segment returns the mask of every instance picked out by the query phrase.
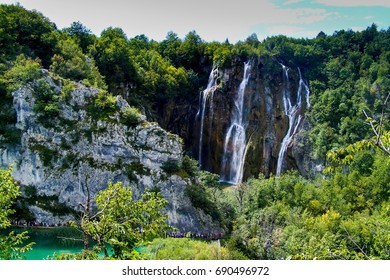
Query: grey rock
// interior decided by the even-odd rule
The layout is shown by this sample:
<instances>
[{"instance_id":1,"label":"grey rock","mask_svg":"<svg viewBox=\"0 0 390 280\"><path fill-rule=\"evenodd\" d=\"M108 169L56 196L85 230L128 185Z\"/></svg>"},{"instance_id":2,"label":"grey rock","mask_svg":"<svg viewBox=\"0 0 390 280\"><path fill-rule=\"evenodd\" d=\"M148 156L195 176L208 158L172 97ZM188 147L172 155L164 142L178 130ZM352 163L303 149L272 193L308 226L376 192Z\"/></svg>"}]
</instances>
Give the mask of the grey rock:
<instances>
[{"instance_id":1,"label":"grey rock","mask_svg":"<svg viewBox=\"0 0 390 280\"><path fill-rule=\"evenodd\" d=\"M59 102L59 118L53 119L51 127L45 127L37 120L37 113L33 110L35 99L32 87L28 86L19 89L13 93L14 105L17 115L17 127L22 131L20 145L10 145L4 149L0 149L0 166L5 167L13 164L13 177L23 186L35 186L38 195L57 196L59 201L76 210L81 210L80 204L85 202L87 185L93 197L107 187L108 183L121 181L124 185L132 188L135 198L140 197L145 190L158 188L169 203L165 210L169 217L168 223L182 231L218 229L218 225L200 210L194 208L185 194L185 190L189 183L176 175L165 174L161 167L168 160L182 161L183 149L179 136L168 133L156 124L147 122L144 115L136 128L127 127L119 121L119 112L130 106L122 97L117 97L117 111L107 120L94 120L85 109L98 93L96 89L77 84L76 89L71 92L67 99ZM34 213L37 221L49 224L60 224L68 221L70 217L57 217L35 206L31 206L30 210ZM58 93L62 88L46 72L45 80ZM145 172L134 169L134 164L143 168ZM67 125L71 122L72 126Z\"/></svg>"}]
</instances>

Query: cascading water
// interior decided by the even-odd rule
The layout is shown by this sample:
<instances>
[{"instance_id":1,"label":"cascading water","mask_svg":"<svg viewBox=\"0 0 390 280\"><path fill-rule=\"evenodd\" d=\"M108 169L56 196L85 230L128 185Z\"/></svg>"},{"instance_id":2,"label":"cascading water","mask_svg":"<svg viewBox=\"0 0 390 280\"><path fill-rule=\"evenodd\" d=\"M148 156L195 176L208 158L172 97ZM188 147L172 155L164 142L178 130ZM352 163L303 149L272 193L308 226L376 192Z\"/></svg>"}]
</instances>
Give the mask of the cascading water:
<instances>
[{"instance_id":1,"label":"cascading water","mask_svg":"<svg viewBox=\"0 0 390 280\"><path fill-rule=\"evenodd\" d=\"M301 74L300 68L298 68L299 74L299 78L300 78L299 82L299 86L300 88L303 87L305 89L306 93L306 100L307 108L310 108L311 104L310 103L310 91L308 86L304 81Z\"/></svg>"},{"instance_id":2,"label":"cascading water","mask_svg":"<svg viewBox=\"0 0 390 280\"><path fill-rule=\"evenodd\" d=\"M204 126L204 122L206 113L207 103L209 103L209 110L212 120L213 110L213 96L217 86L218 68L213 68L209 76L207 88L200 93L199 104L199 109L196 115L196 119L200 117L200 130L199 137L198 156L198 160L201 167L202 165L202 156L204 141L203 142ZM210 124L211 127L211 121Z\"/></svg>"},{"instance_id":3,"label":"cascading water","mask_svg":"<svg viewBox=\"0 0 390 280\"><path fill-rule=\"evenodd\" d=\"M293 107L291 101L290 85L289 81L288 68L282 64L283 72L283 82L284 86L283 91L283 101L284 111L287 116L289 121L289 125L288 130L281 144L281 147L279 151L277 163L276 175L280 176L282 171L285 155L290 144L294 136L297 132L299 126L302 119L302 115L300 113L302 105L302 91L305 90L307 107L310 107L309 98L309 88L304 82L301 75L300 69L298 68L300 80L297 95L297 99L296 103Z\"/></svg>"},{"instance_id":4,"label":"cascading water","mask_svg":"<svg viewBox=\"0 0 390 280\"><path fill-rule=\"evenodd\" d=\"M245 91L250 75L251 64L248 62L244 64L244 74L235 98L230 127L228 129L225 137L222 161L222 166L221 181L233 184L237 184L242 182L244 168L246 145L246 132L247 122L244 118L244 97Z\"/></svg>"}]
</instances>

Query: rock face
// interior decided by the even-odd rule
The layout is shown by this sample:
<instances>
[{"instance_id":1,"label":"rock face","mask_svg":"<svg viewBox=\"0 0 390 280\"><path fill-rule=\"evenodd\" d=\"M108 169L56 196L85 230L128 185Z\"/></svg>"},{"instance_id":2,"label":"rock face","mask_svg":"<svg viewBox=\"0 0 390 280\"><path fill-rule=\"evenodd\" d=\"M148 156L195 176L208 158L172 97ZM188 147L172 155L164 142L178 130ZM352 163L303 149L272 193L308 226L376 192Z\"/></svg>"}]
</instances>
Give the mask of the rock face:
<instances>
[{"instance_id":1,"label":"rock face","mask_svg":"<svg viewBox=\"0 0 390 280\"><path fill-rule=\"evenodd\" d=\"M266 175L276 174L279 160L280 168L280 173L293 168L298 169L300 173L306 175L311 167L309 152L310 148L306 145L305 130L311 128L305 116L305 112L310 106L310 94L307 81L299 68L284 66L271 57L259 57L244 61L237 59L232 62L230 67L218 68L216 82L217 86L206 102L203 120L203 125L199 113L204 95L201 91L198 101L194 100L193 104L184 104L180 102L169 104L161 119L162 126L172 129L182 137L187 145L188 150L196 159L200 158L199 151L201 151L202 168L218 174L224 175L222 158L227 149L235 149L233 144L226 145L226 136L233 119L232 115L236 110L237 105L236 98L242 84L244 72L244 64L250 62L251 66L248 81L245 88L242 115L246 133L246 144L244 156L244 180L251 176L257 176L260 172ZM182 122L178 130L174 125L176 119Z\"/></svg>"},{"instance_id":2,"label":"rock face","mask_svg":"<svg viewBox=\"0 0 390 280\"><path fill-rule=\"evenodd\" d=\"M85 202L87 184L93 196L106 187L109 181L115 182L120 181L125 185L132 187L135 198L139 197L146 189L158 189L169 202L167 209L169 224L183 231L208 230L217 227L207 215L191 206L189 199L184 194L189 182L179 176L167 174L162 167L168 161L181 163L183 154L182 143L178 136L167 132L155 123L147 122L144 116L139 117L138 125L130 127L120 122L120 114L129 106L125 100L116 96L116 111L99 120L93 117L89 111L93 102L98 94L98 90L78 84L59 102L58 114L55 118L42 120L42 116L34 111L37 93L33 83L13 92L14 105L17 115L17 128L21 130L21 142L0 149L0 164L3 168L13 164L13 176L24 187L35 187L38 196L57 198L59 203L75 210L80 210L80 204ZM60 220L64 222L71 217L56 217L36 205L29 207L39 222L56 223ZM44 82L59 96L63 88L59 82L55 81L46 72Z\"/></svg>"}]
</instances>

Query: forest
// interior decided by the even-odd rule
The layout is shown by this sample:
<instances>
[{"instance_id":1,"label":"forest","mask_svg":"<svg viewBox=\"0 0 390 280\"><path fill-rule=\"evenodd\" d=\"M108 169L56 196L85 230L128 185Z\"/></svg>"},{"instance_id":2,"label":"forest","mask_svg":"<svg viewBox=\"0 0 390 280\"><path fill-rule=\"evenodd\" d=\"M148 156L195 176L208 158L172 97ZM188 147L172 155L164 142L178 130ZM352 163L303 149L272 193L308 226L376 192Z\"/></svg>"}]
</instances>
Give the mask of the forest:
<instances>
[{"instance_id":1,"label":"forest","mask_svg":"<svg viewBox=\"0 0 390 280\"><path fill-rule=\"evenodd\" d=\"M146 193L143 202L131 201L132 193L118 185L111 185L96 198L100 211L95 214L84 212L80 223L74 225L82 230L84 235L98 242L96 251L103 252L105 258L128 259L134 258L157 259L344 259L390 259L390 28L380 31L374 23L363 31L341 30L328 35L320 31L314 39L297 39L279 35L259 41L256 34L234 44L228 42L206 42L193 30L182 39L171 30L160 43L142 35L129 39L120 27L108 27L98 37L79 21L61 30L41 13L27 10L20 6L0 4L0 148L20 143L20 130L15 126L16 114L12 106L12 92L29 82L42 79L42 68L62 81L64 90L57 94L38 82L40 93L34 108L44 126L50 126L50 120L58 116L58 102L67 98L67 92L77 83L99 89L99 94L89 112L98 119L106 119L115 108L115 96L122 96L132 107L121 115L124 124L134 127L142 114L152 121L161 122L161 112L168 102L187 102L197 104L200 91L204 89L211 69L230 65L236 61L245 61L252 57L269 58L284 64L301 68L309 82L311 107L305 114L311 126L307 136L311 159L324 165L323 170L304 177L295 170L290 170L279 176L255 174L234 188L219 183L219 175L200 170L198 163L187 154L181 166L165 165L167 172L176 173L192 181L185 191L194 205L219 222L225 233L220 249L211 241L193 240L183 243L167 238L161 238L169 228L164 222L165 216L158 211L167 203L156 193ZM21 195L18 185L12 178L10 169L0 172L0 230L10 227L10 221L18 211L15 203ZM26 244L27 234L15 235L0 235L0 259L22 258L26 250L34 250L33 244ZM78 255L54 256L60 259L94 259L99 257L94 250L84 245L84 252ZM129 212L127 200L132 202L131 207L140 209L140 213L129 213L129 220L119 224L120 214ZM134 247L147 243L145 254L135 252ZM141 224L145 230L142 234L135 229ZM108 254L105 244L109 244L114 253Z\"/></svg>"}]
</instances>

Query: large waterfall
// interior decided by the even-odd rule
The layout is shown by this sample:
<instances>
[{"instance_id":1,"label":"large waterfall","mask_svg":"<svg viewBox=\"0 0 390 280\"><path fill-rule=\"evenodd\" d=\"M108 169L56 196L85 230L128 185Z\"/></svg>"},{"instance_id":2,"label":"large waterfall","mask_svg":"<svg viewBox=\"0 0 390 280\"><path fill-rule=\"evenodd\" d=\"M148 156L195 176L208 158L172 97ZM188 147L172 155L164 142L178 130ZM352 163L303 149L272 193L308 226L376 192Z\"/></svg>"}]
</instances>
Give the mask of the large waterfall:
<instances>
[{"instance_id":1,"label":"large waterfall","mask_svg":"<svg viewBox=\"0 0 390 280\"><path fill-rule=\"evenodd\" d=\"M200 116L200 130L199 137L198 156L198 160L201 167L202 165L202 157L204 141L203 142L204 126L205 118L207 106L208 105L210 116L210 127L212 123L213 111L213 96L217 86L218 68L213 68L209 76L207 88L200 93L199 104L199 109L196 116L197 120Z\"/></svg>"},{"instance_id":2,"label":"large waterfall","mask_svg":"<svg viewBox=\"0 0 390 280\"><path fill-rule=\"evenodd\" d=\"M285 162L285 156L288 148L294 136L297 132L302 119L301 111L302 105L302 94L305 90L306 100L307 106L310 107L309 98L309 88L304 82L301 75L300 69L298 68L300 80L299 81L299 85L296 97L296 101L295 105L292 105L291 98L290 86L288 70L290 70L286 66L282 65L283 71L283 106L284 112L288 118L289 123L287 132L285 136L282 141L278 156L276 174L278 176L280 175L284 166Z\"/></svg>"},{"instance_id":3,"label":"large waterfall","mask_svg":"<svg viewBox=\"0 0 390 280\"><path fill-rule=\"evenodd\" d=\"M234 106L231 119L230 124L225 137L222 161L222 166L221 181L233 184L237 184L242 182L243 176L245 158L246 142L246 134L247 122L244 116L244 97L245 91L250 75L251 64L248 62L244 64L244 71L243 78L240 84L234 100Z\"/></svg>"}]
</instances>

